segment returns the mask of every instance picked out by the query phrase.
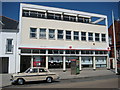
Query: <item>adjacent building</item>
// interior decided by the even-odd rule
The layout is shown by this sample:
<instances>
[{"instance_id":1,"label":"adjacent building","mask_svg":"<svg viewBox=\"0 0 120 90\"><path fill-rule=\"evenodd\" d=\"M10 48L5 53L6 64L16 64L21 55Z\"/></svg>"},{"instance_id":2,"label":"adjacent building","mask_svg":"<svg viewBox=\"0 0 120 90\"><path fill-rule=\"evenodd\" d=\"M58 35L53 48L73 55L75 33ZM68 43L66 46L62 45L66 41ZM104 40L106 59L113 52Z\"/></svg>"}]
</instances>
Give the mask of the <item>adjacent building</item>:
<instances>
[{"instance_id":1,"label":"adjacent building","mask_svg":"<svg viewBox=\"0 0 120 90\"><path fill-rule=\"evenodd\" d=\"M120 61L120 20L116 20L114 21L115 25L114 23L115 27L115 31L116 43L116 50L117 54L116 52L117 56L117 60L118 58ZM108 31L109 29L109 42L111 50L110 53L110 57L113 58L114 58L114 43L113 30L113 24L109 27Z\"/></svg>"},{"instance_id":2,"label":"adjacent building","mask_svg":"<svg viewBox=\"0 0 120 90\"><path fill-rule=\"evenodd\" d=\"M18 26L18 21L16 21L10 18L4 16L0 16L0 47L1 45L0 50L0 73L14 73L16 70L15 71L16 67L15 69L16 65L16 60L17 46L16 48L17 44L17 40Z\"/></svg>"},{"instance_id":3,"label":"adjacent building","mask_svg":"<svg viewBox=\"0 0 120 90\"><path fill-rule=\"evenodd\" d=\"M18 48L17 54L16 67L16 72L21 72L25 70L29 67L33 67L37 66L49 68L62 68L64 72L65 71L69 68L70 68L71 59L74 59L79 60L79 69L82 70L82 68L86 67L95 69L99 67L107 67L108 65L108 61L109 57L108 54L109 48L108 37L108 33L107 16L93 13L84 12L72 10L57 8L38 5L26 4L21 3L20 6L20 18L19 25L18 44L17 48Z\"/></svg>"}]
</instances>

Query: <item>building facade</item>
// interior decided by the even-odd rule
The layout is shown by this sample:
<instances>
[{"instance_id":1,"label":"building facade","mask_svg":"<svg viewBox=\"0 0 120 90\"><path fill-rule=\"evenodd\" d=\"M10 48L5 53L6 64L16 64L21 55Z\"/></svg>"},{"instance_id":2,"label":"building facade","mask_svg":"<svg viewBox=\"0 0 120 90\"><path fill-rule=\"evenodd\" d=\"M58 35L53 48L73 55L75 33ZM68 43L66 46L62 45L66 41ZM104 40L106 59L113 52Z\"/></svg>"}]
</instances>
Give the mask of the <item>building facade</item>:
<instances>
[{"instance_id":1,"label":"building facade","mask_svg":"<svg viewBox=\"0 0 120 90\"><path fill-rule=\"evenodd\" d=\"M74 59L79 60L79 69L82 70L82 68L86 67L93 68L94 70L98 67L107 67L108 63L108 57L109 59L108 52L109 45L108 40L108 35L107 20L107 16L98 14L84 12L71 10L64 9L51 7L42 6L38 5L24 4L22 3L20 6L20 23L19 28L20 30L19 35L19 39L17 61L17 67L16 72L21 72L28 68L29 67L39 66L49 68L62 68L64 72L65 71L69 68L70 68L71 59Z\"/></svg>"},{"instance_id":2,"label":"building facade","mask_svg":"<svg viewBox=\"0 0 120 90\"><path fill-rule=\"evenodd\" d=\"M115 25L115 29L116 41L116 49L117 59L119 59L120 61L120 20L115 20L115 24L114 25ZM111 50L110 53L110 57L113 58L114 58L114 43L113 30L113 25L112 25L111 25L108 30L109 30L109 42Z\"/></svg>"},{"instance_id":3,"label":"building facade","mask_svg":"<svg viewBox=\"0 0 120 90\"><path fill-rule=\"evenodd\" d=\"M0 16L0 20L1 18L0 23L1 28L0 31L0 47L1 45L0 50L0 73L15 73L16 69L15 71L16 67L15 69L16 65L16 53L17 49L16 45L17 47L16 43L17 45L17 40L18 26L18 22L9 18L2 16Z\"/></svg>"}]
</instances>

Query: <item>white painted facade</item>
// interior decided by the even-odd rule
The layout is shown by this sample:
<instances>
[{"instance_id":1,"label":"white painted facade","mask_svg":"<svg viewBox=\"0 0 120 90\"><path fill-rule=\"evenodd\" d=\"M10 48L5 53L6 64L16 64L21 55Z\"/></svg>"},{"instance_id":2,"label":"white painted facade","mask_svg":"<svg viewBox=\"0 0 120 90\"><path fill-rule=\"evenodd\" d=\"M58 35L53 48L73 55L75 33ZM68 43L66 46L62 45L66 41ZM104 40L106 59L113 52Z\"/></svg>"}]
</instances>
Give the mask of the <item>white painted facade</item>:
<instances>
[{"instance_id":1,"label":"white painted facade","mask_svg":"<svg viewBox=\"0 0 120 90\"><path fill-rule=\"evenodd\" d=\"M98 14L84 12L71 10L62 9L58 8L48 7L37 5L25 4L21 4L20 7L20 19L19 30L20 28L18 39L19 39L18 41L19 43L17 48L18 48L17 63L18 61L17 66L16 72L20 72L21 56L30 56L31 58L31 66L33 66L33 56L46 56L46 66L48 69L49 56L62 56L63 60L63 70L66 70L66 66L65 64L67 55L68 56L76 56L80 59L80 71L81 69L81 64L83 64L86 62L82 62L82 58L87 56L91 58L91 61L85 63L91 64L93 65L93 69L96 69L96 64L100 63L101 62L96 62L96 58L94 57L102 57L102 58L106 57L105 61L104 61L100 64L107 64L108 58L108 53L104 54L95 54L95 51L108 51L109 44L108 41L108 34L107 16ZM41 18L25 17L21 16L23 15L23 10L36 11L45 13L45 18ZM40 50L42 49L46 50L46 53L44 54L39 54L41 53L36 54L32 53L22 53L21 50L24 49L32 49L30 50L36 49ZM61 15L61 20L48 19L46 18L48 13L56 13ZM76 22L64 21L63 18L64 15L68 15L76 17ZM40 39L39 34L41 33L39 32L40 28L45 28L46 30L46 38L44 39ZM79 15L81 17L88 18L90 22L91 23L84 23L78 22L77 23ZM49 29L54 29L55 31L55 38L52 40L49 39ZM30 38L30 28L36 28L36 37L34 38ZM48 54L49 50L63 50L63 54ZM67 54L66 54L65 50L79 50L79 54L73 54L75 55ZM63 38L62 40L58 40L57 33L58 30L63 30ZM74 40L74 38L73 34L75 31L79 32L79 40ZM93 53L94 54L89 55L80 53L84 50L91 51L92 49ZM71 33L71 40L66 40L66 31L70 31ZM86 40L84 41L81 40L81 32L86 32ZM93 33L93 41L89 41L88 38L88 34L89 32ZM105 25L94 25L97 23L103 20L104 20L105 20ZM91 17L97 17L101 18L93 22L91 22ZM95 41L95 33L99 33L99 41ZM105 34L105 42L102 42L102 34ZM29 14L30 16L30 11Z\"/></svg>"},{"instance_id":2,"label":"white painted facade","mask_svg":"<svg viewBox=\"0 0 120 90\"><path fill-rule=\"evenodd\" d=\"M8 73L15 73L16 69L15 71L16 67L16 62L17 48L17 30L10 30L12 29L8 30L10 29L4 30L5 29L1 30L0 31L0 47L1 45L0 50L0 58L4 58L7 57L8 59ZM9 52L6 51L7 39L12 39L12 50L13 51Z\"/></svg>"}]
</instances>

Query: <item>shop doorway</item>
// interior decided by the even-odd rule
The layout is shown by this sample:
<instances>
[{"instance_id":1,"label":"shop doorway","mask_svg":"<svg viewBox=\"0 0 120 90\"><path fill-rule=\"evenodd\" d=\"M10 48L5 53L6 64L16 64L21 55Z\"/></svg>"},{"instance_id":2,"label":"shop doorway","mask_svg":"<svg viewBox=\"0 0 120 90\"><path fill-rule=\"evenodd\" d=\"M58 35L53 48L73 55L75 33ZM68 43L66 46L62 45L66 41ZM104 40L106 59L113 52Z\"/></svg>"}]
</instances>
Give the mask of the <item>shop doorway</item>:
<instances>
[{"instance_id":1,"label":"shop doorway","mask_svg":"<svg viewBox=\"0 0 120 90\"><path fill-rule=\"evenodd\" d=\"M31 67L31 56L21 56L20 63L20 72L24 72L26 70Z\"/></svg>"}]
</instances>

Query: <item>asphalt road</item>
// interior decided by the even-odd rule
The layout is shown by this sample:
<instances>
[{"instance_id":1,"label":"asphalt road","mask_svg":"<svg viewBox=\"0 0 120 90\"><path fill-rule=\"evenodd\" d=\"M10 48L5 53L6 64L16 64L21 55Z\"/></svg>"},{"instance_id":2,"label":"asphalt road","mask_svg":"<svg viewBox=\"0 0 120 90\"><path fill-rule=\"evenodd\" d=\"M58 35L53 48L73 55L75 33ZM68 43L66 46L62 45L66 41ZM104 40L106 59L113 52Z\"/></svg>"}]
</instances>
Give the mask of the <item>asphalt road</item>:
<instances>
[{"instance_id":1,"label":"asphalt road","mask_svg":"<svg viewBox=\"0 0 120 90\"><path fill-rule=\"evenodd\" d=\"M8 87L4 87L7 88L118 88L120 83L120 76L116 75L108 75L110 76L106 75L108 76L93 77L89 78L84 78L72 79L64 80L56 81L52 83L47 83L43 81L35 82L24 83L26 84L24 85L12 85Z\"/></svg>"}]
</instances>

